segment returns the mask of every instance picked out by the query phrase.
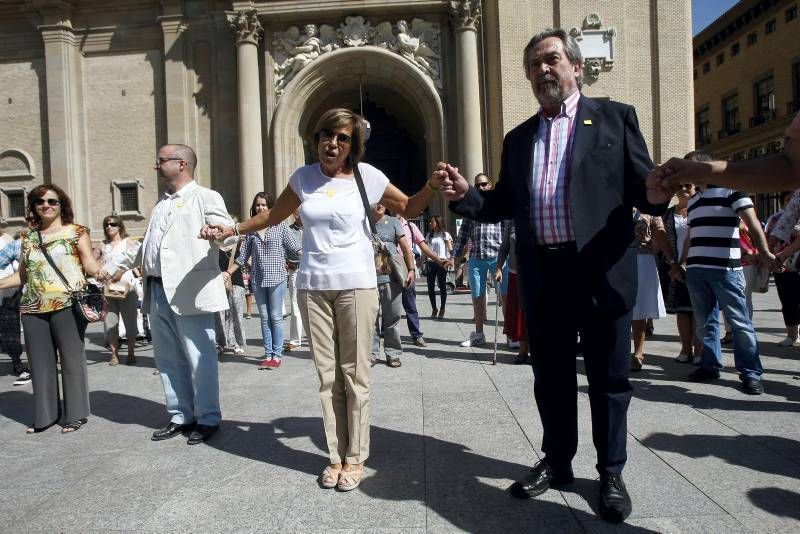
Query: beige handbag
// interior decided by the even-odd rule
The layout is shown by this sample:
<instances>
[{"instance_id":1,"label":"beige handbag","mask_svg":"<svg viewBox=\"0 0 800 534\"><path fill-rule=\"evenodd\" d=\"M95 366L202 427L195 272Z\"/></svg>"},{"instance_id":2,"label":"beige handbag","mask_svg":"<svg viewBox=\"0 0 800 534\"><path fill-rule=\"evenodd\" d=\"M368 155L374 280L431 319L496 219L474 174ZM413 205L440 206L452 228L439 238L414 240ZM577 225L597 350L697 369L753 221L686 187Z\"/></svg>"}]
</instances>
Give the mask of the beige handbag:
<instances>
[{"instance_id":1,"label":"beige handbag","mask_svg":"<svg viewBox=\"0 0 800 534\"><path fill-rule=\"evenodd\" d=\"M227 269L229 273L231 268L235 262L236 253L238 246L238 242L230 252L230 256ZM226 291L231 291L233 283L231 274L229 275L224 283Z\"/></svg>"},{"instance_id":2,"label":"beige handbag","mask_svg":"<svg viewBox=\"0 0 800 534\"><path fill-rule=\"evenodd\" d=\"M126 298L132 289L131 285L126 282L110 282L105 284L103 291L103 296L108 299L118 300L122 300Z\"/></svg>"}]
</instances>

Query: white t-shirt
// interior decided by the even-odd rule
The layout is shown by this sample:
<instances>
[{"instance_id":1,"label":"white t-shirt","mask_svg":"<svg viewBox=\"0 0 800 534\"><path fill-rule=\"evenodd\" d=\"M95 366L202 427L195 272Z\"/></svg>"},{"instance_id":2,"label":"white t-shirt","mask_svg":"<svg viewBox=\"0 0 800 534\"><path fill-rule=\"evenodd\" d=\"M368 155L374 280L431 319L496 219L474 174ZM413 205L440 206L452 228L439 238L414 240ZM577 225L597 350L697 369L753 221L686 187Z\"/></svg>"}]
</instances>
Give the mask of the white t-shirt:
<instances>
[{"instance_id":1,"label":"white t-shirt","mask_svg":"<svg viewBox=\"0 0 800 534\"><path fill-rule=\"evenodd\" d=\"M300 213L303 223L302 254L296 282L297 289L330 290L377 288L377 282L372 248L362 200L354 177L344 178L330 178L321 171L320 163L300 167L289 179L289 185L301 201ZM390 180L379 170L366 163L359 163L359 169L363 178L369 204L373 205L380 201Z\"/></svg>"},{"instance_id":2,"label":"white t-shirt","mask_svg":"<svg viewBox=\"0 0 800 534\"><path fill-rule=\"evenodd\" d=\"M438 257L444 259L448 259L450 255L447 250L447 243L452 241L451 235L447 232L436 232L432 234L427 234L430 238L429 246Z\"/></svg>"}]
</instances>

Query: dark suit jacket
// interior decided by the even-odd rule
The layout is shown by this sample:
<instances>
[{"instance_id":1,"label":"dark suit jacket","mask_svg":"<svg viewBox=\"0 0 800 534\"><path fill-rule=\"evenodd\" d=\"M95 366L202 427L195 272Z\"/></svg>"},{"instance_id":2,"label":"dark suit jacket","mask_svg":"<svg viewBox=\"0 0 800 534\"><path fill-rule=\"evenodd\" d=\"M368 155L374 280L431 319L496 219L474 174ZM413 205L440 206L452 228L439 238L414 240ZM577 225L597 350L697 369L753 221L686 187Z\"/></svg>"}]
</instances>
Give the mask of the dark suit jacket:
<instances>
[{"instance_id":1,"label":"dark suit jacket","mask_svg":"<svg viewBox=\"0 0 800 534\"><path fill-rule=\"evenodd\" d=\"M595 304L602 311L620 316L631 309L635 301L637 284L636 248L634 244L633 206L645 213L658 214L665 212L666 205L651 205L646 198L645 177L653 167L632 106L610 101L599 101L581 95L576 114L569 177L569 203L572 226L576 241L583 280ZM469 218L490 222L512 218L516 226L519 282L523 306L529 314L547 313L545 303L537 303L538 290L549 281L537 276L540 257L530 219L530 185L532 172L534 139L539 123L538 113L508 133L504 140L499 181L494 190L482 194L472 187L463 200L451 204L452 211Z\"/></svg>"}]
</instances>

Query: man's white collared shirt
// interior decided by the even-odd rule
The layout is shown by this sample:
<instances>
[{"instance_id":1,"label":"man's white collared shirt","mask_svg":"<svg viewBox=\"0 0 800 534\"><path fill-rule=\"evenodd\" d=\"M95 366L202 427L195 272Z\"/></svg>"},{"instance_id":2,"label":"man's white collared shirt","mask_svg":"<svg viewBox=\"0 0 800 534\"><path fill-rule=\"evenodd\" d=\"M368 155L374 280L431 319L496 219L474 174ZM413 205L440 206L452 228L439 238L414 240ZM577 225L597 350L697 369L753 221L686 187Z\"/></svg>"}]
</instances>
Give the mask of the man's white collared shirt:
<instances>
[{"instance_id":1,"label":"man's white collared shirt","mask_svg":"<svg viewBox=\"0 0 800 534\"><path fill-rule=\"evenodd\" d=\"M192 181L187 184L176 192L171 194L165 191L160 200L156 205L153 211L148 229L148 234L142 260L144 276L151 276L160 277L162 272L160 257L161 243L166 232L173 220L177 210L182 208L186 194L196 187L196 182Z\"/></svg>"}]
</instances>

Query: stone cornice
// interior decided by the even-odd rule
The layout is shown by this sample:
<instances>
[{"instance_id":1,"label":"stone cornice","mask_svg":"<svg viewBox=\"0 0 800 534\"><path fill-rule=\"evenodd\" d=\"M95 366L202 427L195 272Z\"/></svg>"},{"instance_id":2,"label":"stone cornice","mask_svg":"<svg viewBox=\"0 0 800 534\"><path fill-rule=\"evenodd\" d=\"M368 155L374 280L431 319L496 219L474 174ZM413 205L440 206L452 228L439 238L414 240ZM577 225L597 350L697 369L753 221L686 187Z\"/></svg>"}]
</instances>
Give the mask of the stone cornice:
<instances>
[{"instance_id":1,"label":"stone cornice","mask_svg":"<svg viewBox=\"0 0 800 534\"><path fill-rule=\"evenodd\" d=\"M449 11L453 27L457 31L465 31L467 30L476 31L481 17L481 0L450 0L449 5Z\"/></svg>"},{"instance_id":2,"label":"stone cornice","mask_svg":"<svg viewBox=\"0 0 800 534\"><path fill-rule=\"evenodd\" d=\"M263 34L263 27L260 22L256 10L245 10L241 11L233 12L227 14L227 19L231 29L234 33L236 37L236 44L255 44L257 46Z\"/></svg>"},{"instance_id":3,"label":"stone cornice","mask_svg":"<svg viewBox=\"0 0 800 534\"><path fill-rule=\"evenodd\" d=\"M175 15L163 15L156 18L157 21L161 26L164 33L175 34L183 33L188 27L187 22L181 14L177 14Z\"/></svg>"}]
</instances>

